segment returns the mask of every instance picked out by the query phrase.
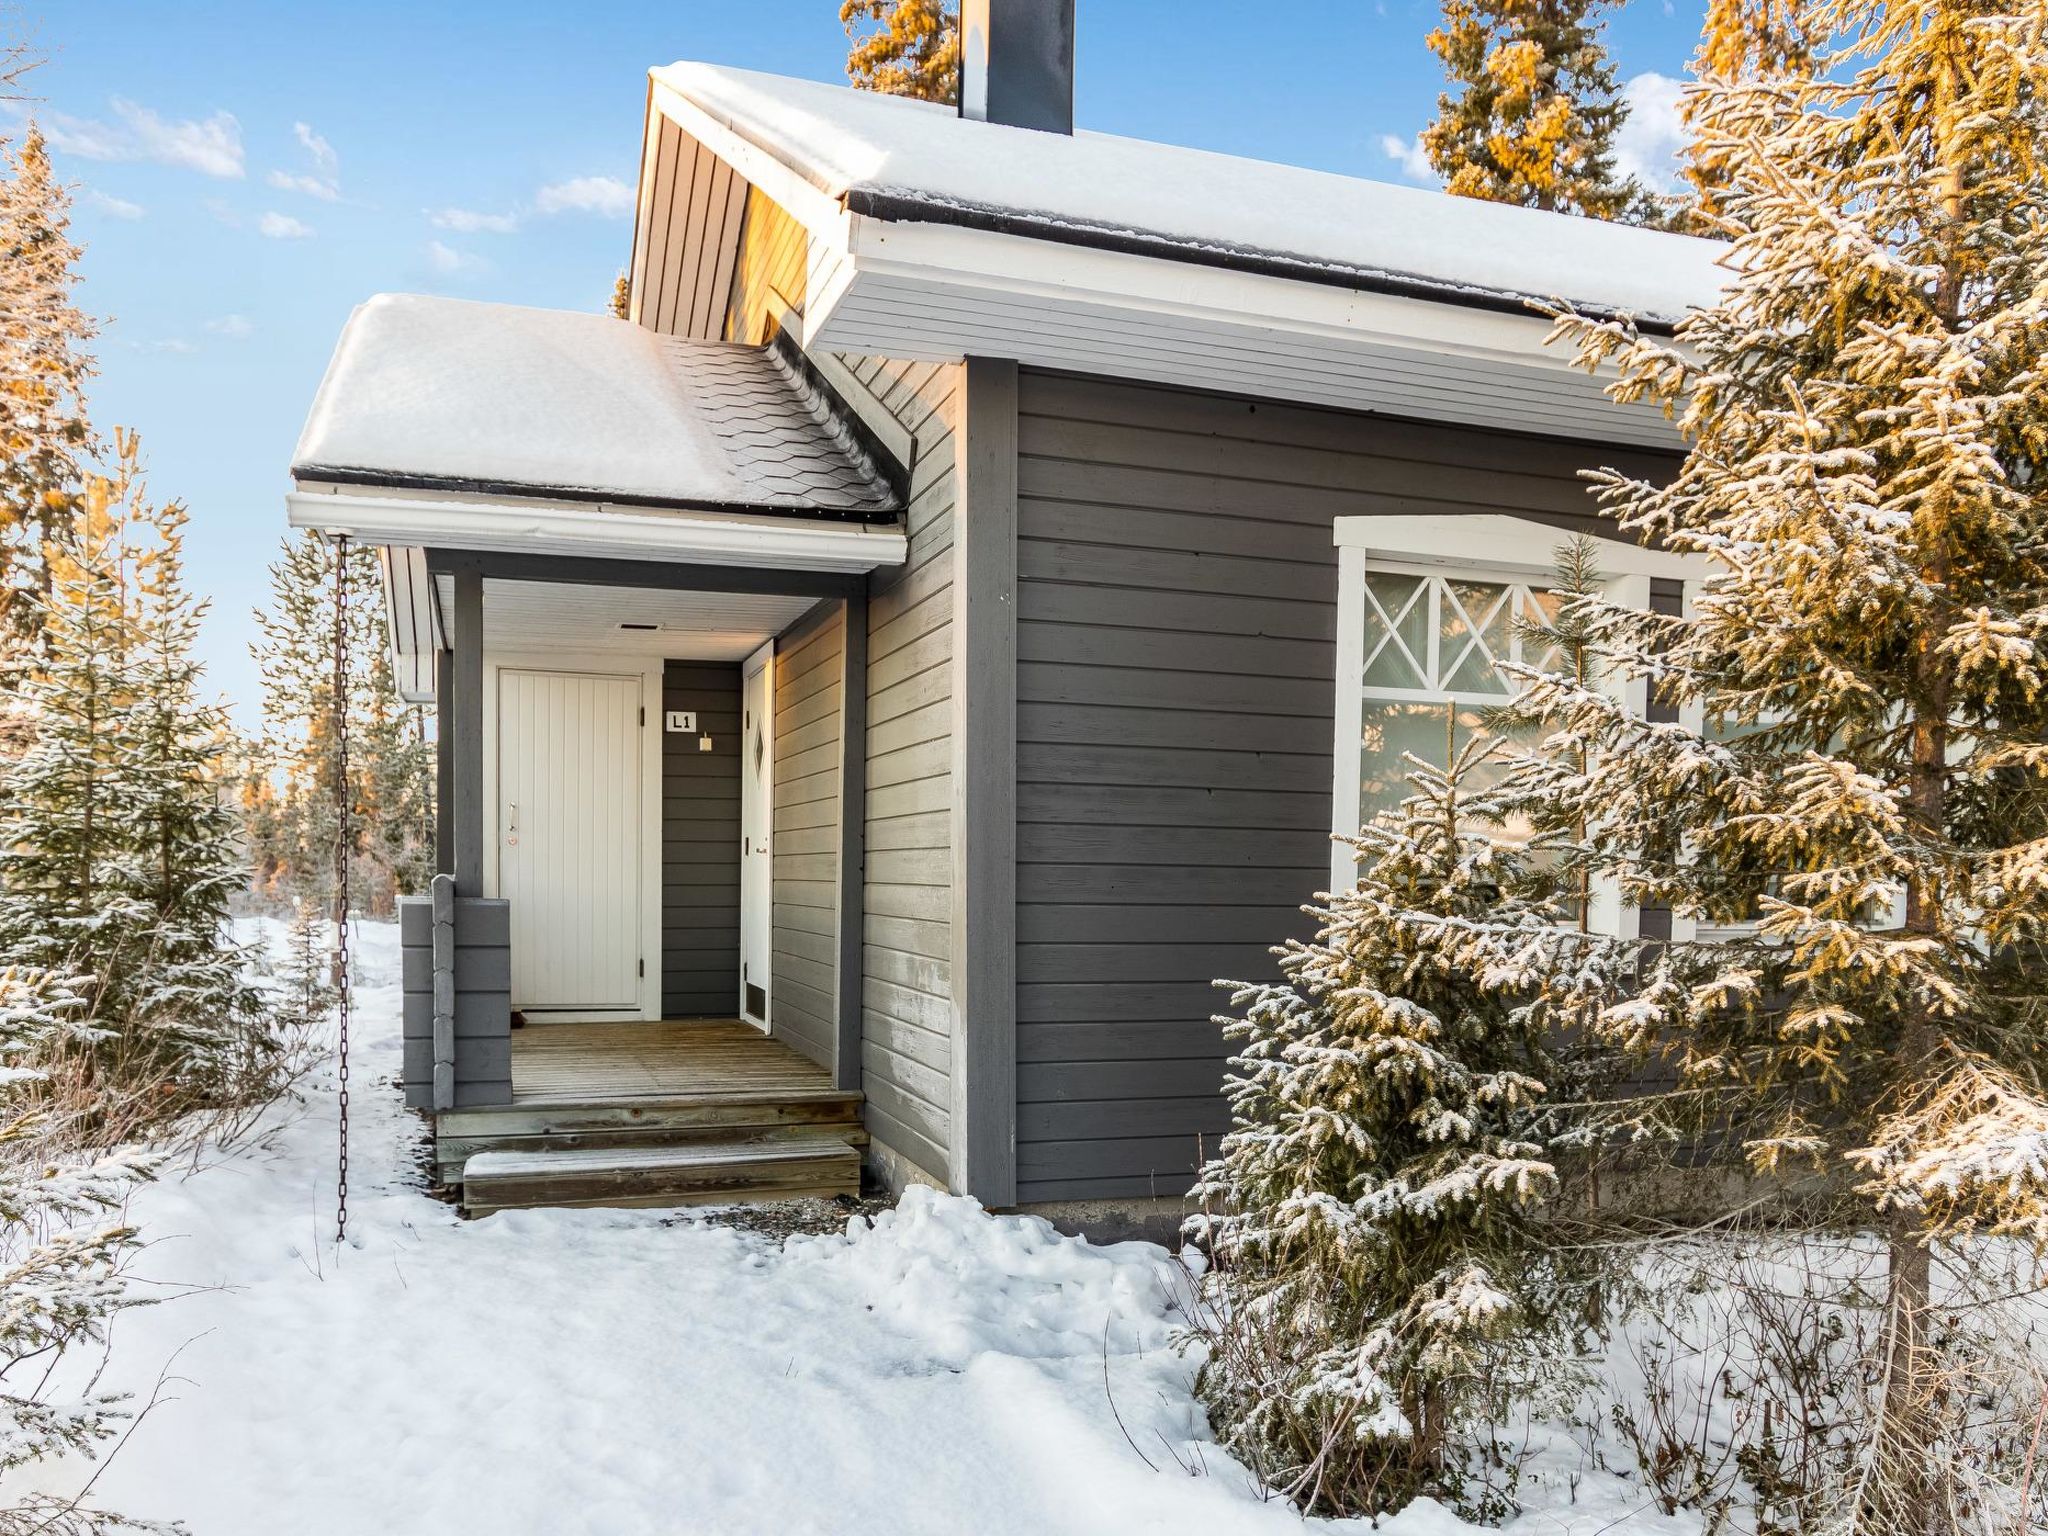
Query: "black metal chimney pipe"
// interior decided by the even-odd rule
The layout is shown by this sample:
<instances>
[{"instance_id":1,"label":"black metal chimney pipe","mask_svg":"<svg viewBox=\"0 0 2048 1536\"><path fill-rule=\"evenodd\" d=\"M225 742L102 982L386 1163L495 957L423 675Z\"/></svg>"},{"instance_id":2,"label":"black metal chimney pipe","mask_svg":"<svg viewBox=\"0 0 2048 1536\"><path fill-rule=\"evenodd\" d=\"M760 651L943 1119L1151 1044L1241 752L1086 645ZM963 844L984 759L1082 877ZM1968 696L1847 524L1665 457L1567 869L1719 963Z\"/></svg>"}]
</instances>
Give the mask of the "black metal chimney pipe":
<instances>
[{"instance_id":1,"label":"black metal chimney pipe","mask_svg":"<svg viewBox=\"0 0 2048 1536\"><path fill-rule=\"evenodd\" d=\"M1073 132L1075 0L961 0L961 68L960 113L963 117L1069 135Z\"/></svg>"}]
</instances>

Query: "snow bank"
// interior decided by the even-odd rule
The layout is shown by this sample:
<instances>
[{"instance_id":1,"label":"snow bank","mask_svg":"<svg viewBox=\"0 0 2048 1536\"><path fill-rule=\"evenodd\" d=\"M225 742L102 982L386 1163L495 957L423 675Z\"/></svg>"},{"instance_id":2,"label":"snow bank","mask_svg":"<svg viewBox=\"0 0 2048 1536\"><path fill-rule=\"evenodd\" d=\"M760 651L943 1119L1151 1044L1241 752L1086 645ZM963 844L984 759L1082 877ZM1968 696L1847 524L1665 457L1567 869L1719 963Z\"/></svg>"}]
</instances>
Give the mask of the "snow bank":
<instances>
[{"instance_id":1,"label":"snow bank","mask_svg":"<svg viewBox=\"0 0 2048 1536\"><path fill-rule=\"evenodd\" d=\"M1194 248L1283 257L1340 271L1421 277L1453 290L1553 299L1671 318L1714 301L1728 276L1716 265L1722 243L1165 144L1084 131L1067 136L969 120L932 103L687 60L653 71L655 79L836 197L856 189L974 211L1019 213L1091 231L1148 235Z\"/></svg>"},{"instance_id":2,"label":"snow bank","mask_svg":"<svg viewBox=\"0 0 2048 1536\"><path fill-rule=\"evenodd\" d=\"M1092 1246L1030 1218L990 1218L974 1202L916 1188L871 1224L854 1218L845 1234L775 1243L682 1213L515 1211L468 1223L425 1195L415 1156L422 1130L398 1097L398 954L394 928L370 924L360 933L349 1245L333 1247L335 1107L331 1075L258 1138L190 1175L144 1188L132 1212L154 1242L141 1269L166 1304L123 1314L107 1385L147 1395L162 1374L165 1398L106 1469L95 1494L108 1508L188 1522L197 1536L585 1533L1056 1536L1066 1533L1252 1536L1303 1529L1289 1505L1261 1500L1248 1474L1215 1446L1191 1391L1192 1363L1172 1350L1176 1267L1153 1245ZM1625 1526L1639 1536L1691 1536L1697 1525L1638 1518L1641 1495L1615 1480L1560 1474L1549 1488L1557 1508L1516 1521L1509 1536L1584 1536ZM1378 1527L1391 1536L1476 1536L1442 1508L1422 1503ZM33 1469L20 1483L70 1493L85 1474L77 1466Z\"/></svg>"}]
</instances>

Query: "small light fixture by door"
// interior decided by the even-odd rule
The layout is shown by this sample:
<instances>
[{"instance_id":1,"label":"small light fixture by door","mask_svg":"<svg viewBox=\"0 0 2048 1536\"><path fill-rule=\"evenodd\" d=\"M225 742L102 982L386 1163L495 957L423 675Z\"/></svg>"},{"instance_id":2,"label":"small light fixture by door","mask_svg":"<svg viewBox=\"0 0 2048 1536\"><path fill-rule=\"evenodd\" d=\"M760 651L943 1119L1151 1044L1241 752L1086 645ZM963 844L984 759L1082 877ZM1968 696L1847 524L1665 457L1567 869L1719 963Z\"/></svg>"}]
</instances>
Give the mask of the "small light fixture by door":
<instances>
[{"instance_id":1,"label":"small light fixture by door","mask_svg":"<svg viewBox=\"0 0 2048 1536\"><path fill-rule=\"evenodd\" d=\"M699 737L699 748L700 752L711 752L713 749L713 741L710 736L704 735Z\"/></svg>"}]
</instances>

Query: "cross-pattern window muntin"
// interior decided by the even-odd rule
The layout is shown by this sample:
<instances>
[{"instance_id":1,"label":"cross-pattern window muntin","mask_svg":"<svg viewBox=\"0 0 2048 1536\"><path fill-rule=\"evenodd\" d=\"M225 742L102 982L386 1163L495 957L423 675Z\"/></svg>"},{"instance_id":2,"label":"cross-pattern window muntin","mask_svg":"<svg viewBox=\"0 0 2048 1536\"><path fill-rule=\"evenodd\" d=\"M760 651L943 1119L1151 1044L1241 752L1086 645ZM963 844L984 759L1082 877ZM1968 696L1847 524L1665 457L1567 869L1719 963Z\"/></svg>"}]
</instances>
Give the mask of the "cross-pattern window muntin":
<instances>
[{"instance_id":1,"label":"cross-pattern window muntin","mask_svg":"<svg viewBox=\"0 0 2048 1536\"><path fill-rule=\"evenodd\" d=\"M1504 662L1548 670L1562 659L1557 647L1531 644L1529 626L1552 627L1563 600L1548 590L1500 573L1449 573L1376 562L1364 570L1365 661L1359 681L1368 696L1496 704L1513 696L1516 685L1499 670Z\"/></svg>"},{"instance_id":2,"label":"cross-pattern window muntin","mask_svg":"<svg viewBox=\"0 0 2048 1536\"><path fill-rule=\"evenodd\" d=\"M1354 680L1359 700L1358 781L1353 788L1361 827L1411 794L1409 755L1441 766L1474 735L1483 734L1482 713L1511 699L1518 685L1500 670L1504 662L1546 669L1563 663L1561 652L1531 632L1552 627L1562 599L1524 578L1497 572L1436 570L1375 561L1361 572L1362 664ZM1480 768L1478 789L1497 779L1505 764L1487 763ZM1523 829L1501 828L1511 838Z\"/></svg>"}]
</instances>

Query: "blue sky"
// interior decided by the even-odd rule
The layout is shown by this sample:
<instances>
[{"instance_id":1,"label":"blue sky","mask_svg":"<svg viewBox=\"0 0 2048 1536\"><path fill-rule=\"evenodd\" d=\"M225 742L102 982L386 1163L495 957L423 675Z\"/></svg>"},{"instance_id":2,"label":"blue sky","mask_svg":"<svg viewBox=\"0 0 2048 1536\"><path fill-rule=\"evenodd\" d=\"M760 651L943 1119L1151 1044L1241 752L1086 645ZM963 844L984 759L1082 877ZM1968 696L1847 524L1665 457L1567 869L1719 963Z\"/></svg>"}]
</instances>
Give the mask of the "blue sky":
<instances>
[{"instance_id":1,"label":"blue sky","mask_svg":"<svg viewBox=\"0 0 2048 1536\"><path fill-rule=\"evenodd\" d=\"M842 78L845 41L833 0L622 0L618 3L164 3L160 0L25 1L25 21L49 64L29 79L61 172L77 189L75 232L85 245L83 304L102 318L95 420L140 429L154 493L191 504L191 578L213 602L204 649L213 682L251 723L258 678L247 651L250 608L265 597L265 568L281 534L290 450L335 338L352 305L378 291L423 291L558 307L599 309L627 255L631 213L613 186L634 180L647 65L691 57L831 81ZM1199 0L1079 0L1077 119L1081 126L1390 180L1416 174L1397 154L1432 113L1441 75L1423 40L1439 14L1435 0L1302 0L1269 6ZM1609 46L1642 101L1633 152L1655 162L1669 149L1667 80L1680 74L1698 33L1700 0L1631 0L1609 23Z\"/></svg>"}]
</instances>

